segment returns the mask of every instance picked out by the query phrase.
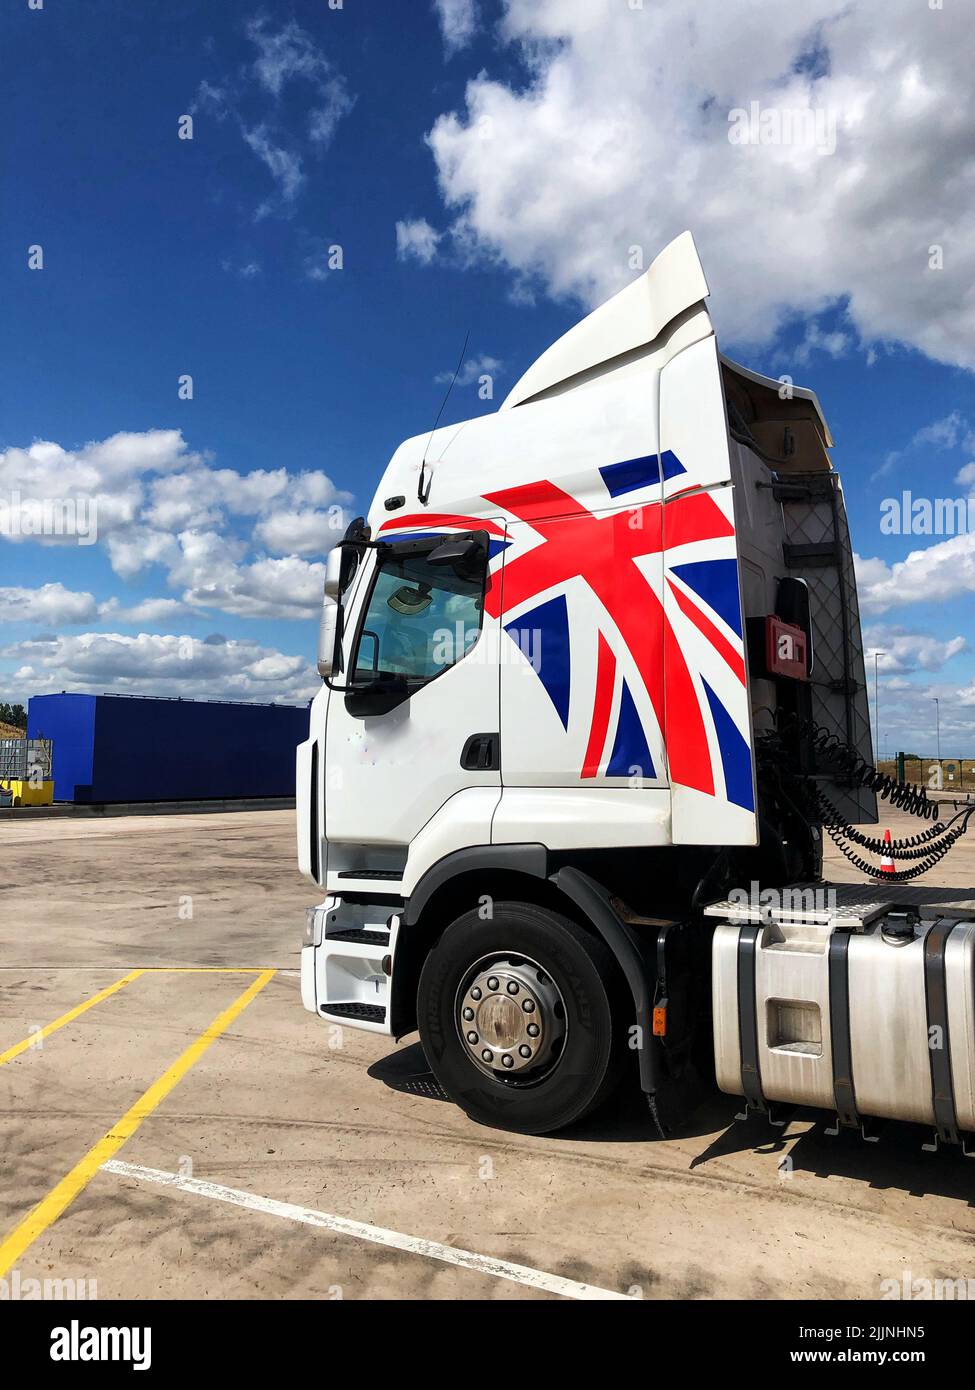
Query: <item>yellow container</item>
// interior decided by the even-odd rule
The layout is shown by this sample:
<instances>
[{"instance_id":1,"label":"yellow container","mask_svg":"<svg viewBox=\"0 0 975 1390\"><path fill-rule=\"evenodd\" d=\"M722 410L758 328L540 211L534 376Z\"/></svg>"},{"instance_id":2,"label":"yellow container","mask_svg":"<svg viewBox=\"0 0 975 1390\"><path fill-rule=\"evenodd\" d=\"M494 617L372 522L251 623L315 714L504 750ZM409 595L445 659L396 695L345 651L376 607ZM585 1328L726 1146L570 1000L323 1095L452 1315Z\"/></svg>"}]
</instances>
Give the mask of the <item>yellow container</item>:
<instances>
[{"instance_id":1,"label":"yellow container","mask_svg":"<svg viewBox=\"0 0 975 1390\"><path fill-rule=\"evenodd\" d=\"M0 781L0 786L12 793L14 806L26 806L49 805L53 803L53 780L47 780L37 784L33 784L28 780L11 779Z\"/></svg>"}]
</instances>

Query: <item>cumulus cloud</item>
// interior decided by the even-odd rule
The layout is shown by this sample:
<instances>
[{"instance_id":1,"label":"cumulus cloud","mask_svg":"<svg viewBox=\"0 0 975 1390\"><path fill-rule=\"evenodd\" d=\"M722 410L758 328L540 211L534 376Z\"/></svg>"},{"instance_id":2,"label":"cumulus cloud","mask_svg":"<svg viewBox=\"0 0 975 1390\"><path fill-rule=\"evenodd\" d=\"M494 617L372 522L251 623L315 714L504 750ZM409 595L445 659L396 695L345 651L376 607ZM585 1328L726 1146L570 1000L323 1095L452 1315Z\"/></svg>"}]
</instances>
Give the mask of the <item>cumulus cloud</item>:
<instances>
[{"instance_id":1,"label":"cumulus cloud","mask_svg":"<svg viewBox=\"0 0 975 1390\"><path fill-rule=\"evenodd\" d=\"M874 652L880 653L877 664L881 672L888 675L913 673L919 670L930 672L939 670L953 657L970 649L963 635L942 640L928 633L919 633L895 626L889 627L874 625L863 629L863 643L868 662L872 666Z\"/></svg>"},{"instance_id":2,"label":"cumulus cloud","mask_svg":"<svg viewBox=\"0 0 975 1390\"><path fill-rule=\"evenodd\" d=\"M913 551L904 559L889 565L880 559L855 557L860 606L866 614L880 614L899 607L926 601L943 601L975 592L975 533L966 532L925 548Z\"/></svg>"},{"instance_id":3,"label":"cumulus cloud","mask_svg":"<svg viewBox=\"0 0 975 1390\"><path fill-rule=\"evenodd\" d=\"M215 466L210 457L189 448L178 430L151 430L142 434L121 433L73 450L49 441L0 453L0 492L8 506L0 508L0 533L23 544L30 538L63 543L76 538L69 535L33 536L21 526L25 516L44 513L55 502L77 502L79 514L94 505L95 528L91 540L102 543L114 571L126 581L155 566L163 568L169 587L182 590L181 596L117 608L118 621L136 622L173 619L188 608L214 607L241 616L287 618L311 615L320 603L323 565L299 557L324 555L342 535L348 523L350 495L337 489L331 479L320 470L255 469L248 473ZM6 607L12 618L67 623L99 617L91 595L72 595L57 584L38 590L7 590ZM103 607L102 617L117 611Z\"/></svg>"},{"instance_id":4,"label":"cumulus cloud","mask_svg":"<svg viewBox=\"0 0 975 1390\"><path fill-rule=\"evenodd\" d=\"M187 605L179 600L168 598L149 598L128 606L121 604L117 598L112 598L99 605L98 612L99 618L104 622L108 620L134 625L167 623L182 617L187 613Z\"/></svg>"},{"instance_id":5,"label":"cumulus cloud","mask_svg":"<svg viewBox=\"0 0 975 1390\"><path fill-rule=\"evenodd\" d=\"M475 0L434 0L447 54L450 56L467 46L473 38L478 26L478 6Z\"/></svg>"},{"instance_id":6,"label":"cumulus cloud","mask_svg":"<svg viewBox=\"0 0 975 1390\"><path fill-rule=\"evenodd\" d=\"M35 622L57 626L91 621L97 616L98 606L92 594L87 592L71 592L59 582L51 582L36 588L14 587L0 588L0 622Z\"/></svg>"},{"instance_id":7,"label":"cumulus cloud","mask_svg":"<svg viewBox=\"0 0 975 1390\"><path fill-rule=\"evenodd\" d=\"M147 693L198 698L224 698L297 702L313 697L321 682L305 657L289 656L247 640L220 639L216 641L186 636L150 634L129 635L87 632L79 635L42 637L13 644L0 650L0 658L22 663L7 681L20 697L62 689L85 692Z\"/></svg>"},{"instance_id":8,"label":"cumulus cloud","mask_svg":"<svg viewBox=\"0 0 975 1390\"><path fill-rule=\"evenodd\" d=\"M397 258L403 262L414 259L425 265L429 265L436 255L441 236L425 218L412 220L396 221Z\"/></svg>"},{"instance_id":9,"label":"cumulus cloud","mask_svg":"<svg viewBox=\"0 0 975 1390\"><path fill-rule=\"evenodd\" d=\"M499 37L520 57L528 77L505 82L483 72L467 85L464 110L442 114L428 135L454 239L472 259L506 265L518 283L534 282L550 293L596 304L632 278L634 247L646 262L685 226L693 230L715 293L712 302L722 336L741 342L766 342L791 314L817 315L830 305L844 305L852 331L864 341L909 343L939 361L975 368L975 243L969 233L975 150L975 88L970 81L970 19L962 5L935 10L914 0L809 0L801 6L735 5L705 0L692 7L670 0L632 8L615 0L505 0ZM735 112L753 112L760 112L754 142L731 143Z\"/></svg>"}]
</instances>

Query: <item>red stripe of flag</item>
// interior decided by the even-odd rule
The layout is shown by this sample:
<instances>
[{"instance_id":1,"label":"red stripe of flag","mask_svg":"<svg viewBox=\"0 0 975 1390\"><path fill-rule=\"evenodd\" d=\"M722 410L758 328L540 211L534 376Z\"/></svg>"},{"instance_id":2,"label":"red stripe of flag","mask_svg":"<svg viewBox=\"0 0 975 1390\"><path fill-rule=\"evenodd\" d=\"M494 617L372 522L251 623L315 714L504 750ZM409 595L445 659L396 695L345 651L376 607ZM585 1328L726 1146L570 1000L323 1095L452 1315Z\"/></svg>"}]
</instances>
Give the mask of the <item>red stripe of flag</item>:
<instances>
[{"instance_id":1,"label":"red stripe of flag","mask_svg":"<svg viewBox=\"0 0 975 1390\"><path fill-rule=\"evenodd\" d=\"M700 611L682 591L675 586L672 580L668 576L668 584L681 610L695 625L718 652L735 674L741 683L745 683L745 667L743 658L704 613Z\"/></svg>"},{"instance_id":2,"label":"red stripe of flag","mask_svg":"<svg viewBox=\"0 0 975 1390\"><path fill-rule=\"evenodd\" d=\"M591 729L581 777L589 778L597 776L606 740L611 712L615 681L616 659L608 642L600 631L598 638L596 685Z\"/></svg>"},{"instance_id":3,"label":"red stripe of flag","mask_svg":"<svg viewBox=\"0 0 975 1390\"><path fill-rule=\"evenodd\" d=\"M453 514L434 514L426 513L417 515L406 515L389 519L382 524L380 531L411 528L436 530L442 527L461 527L467 530L483 530L493 535L504 537L504 529L496 523L486 518L467 517Z\"/></svg>"}]
</instances>

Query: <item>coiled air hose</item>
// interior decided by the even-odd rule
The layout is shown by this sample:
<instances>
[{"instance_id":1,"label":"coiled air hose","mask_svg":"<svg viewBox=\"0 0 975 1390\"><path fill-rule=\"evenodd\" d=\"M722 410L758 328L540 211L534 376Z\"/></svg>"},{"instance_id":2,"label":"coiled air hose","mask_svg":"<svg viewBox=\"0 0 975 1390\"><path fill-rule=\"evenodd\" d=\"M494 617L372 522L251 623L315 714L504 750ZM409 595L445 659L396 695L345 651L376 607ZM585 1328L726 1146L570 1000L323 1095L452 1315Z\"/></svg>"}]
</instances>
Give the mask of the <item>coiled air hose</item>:
<instances>
[{"instance_id":1,"label":"coiled air hose","mask_svg":"<svg viewBox=\"0 0 975 1390\"><path fill-rule=\"evenodd\" d=\"M872 791L880 799L920 819L936 821L921 834L890 842L866 835L844 820L835 806L815 784L809 787L824 828L837 848L857 870L885 882L906 882L927 872L941 861L967 831L975 806L963 807L947 824L939 819L939 804L928 799L925 788L917 788L881 773L838 737L811 721L800 721L789 714L785 720L776 719L776 725L787 722L789 733L800 738L809 736L816 754L817 766L830 765L852 781ZM854 846L876 855L891 854L910 863L912 867L887 872L864 858Z\"/></svg>"}]
</instances>

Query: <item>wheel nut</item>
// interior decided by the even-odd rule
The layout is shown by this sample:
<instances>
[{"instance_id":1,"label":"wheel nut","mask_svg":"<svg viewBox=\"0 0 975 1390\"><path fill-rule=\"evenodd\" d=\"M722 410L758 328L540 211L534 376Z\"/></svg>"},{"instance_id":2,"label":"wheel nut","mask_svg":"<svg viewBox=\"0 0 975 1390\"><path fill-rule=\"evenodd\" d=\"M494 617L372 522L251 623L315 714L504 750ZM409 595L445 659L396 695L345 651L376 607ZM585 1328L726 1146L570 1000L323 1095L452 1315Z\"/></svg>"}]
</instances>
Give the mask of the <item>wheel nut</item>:
<instances>
[{"instance_id":1,"label":"wheel nut","mask_svg":"<svg viewBox=\"0 0 975 1390\"><path fill-rule=\"evenodd\" d=\"M539 1026L534 1023L530 1023L527 1027L528 1036L533 1037L533 1038L538 1036L540 1031Z\"/></svg>"},{"instance_id":2,"label":"wheel nut","mask_svg":"<svg viewBox=\"0 0 975 1390\"><path fill-rule=\"evenodd\" d=\"M492 991L497 991L499 987L499 980L495 977L490 977L487 981L487 988Z\"/></svg>"},{"instance_id":3,"label":"wheel nut","mask_svg":"<svg viewBox=\"0 0 975 1390\"><path fill-rule=\"evenodd\" d=\"M463 1011L463 1017L465 1021L469 1021L473 1020L474 1016L474 1010L467 1006Z\"/></svg>"},{"instance_id":4,"label":"wheel nut","mask_svg":"<svg viewBox=\"0 0 975 1390\"><path fill-rule=\"evenodd\" d=\"M502 1057L502 1063L504 1067L509 1068L514 1065L514 1058L508 1054L504 1054Z\"/></svg>"},{"instance_id":5,"label":"wheel nut","mask_svg":"<svg viewBox=\"0 0 975 1390\"><path fill-rule=\"evenodd\" d=\"M523 1010L527 1013L535 1012L535 1004L533 1000L529 999L524 999L522 1006Z\"/></svg>"},{"instance_id":6,"label":"wheel nut","mask_svg":"<svg viewBox=\"0 0 975 1390\"><path fill-rule=\"evenodd\" d=\"M514 995L519 992L519 987L516 981L510 981L507 985L507 990L509 994Z\"/></svg>"},{"instance_id":7,"label":"wheel nut","mask_svg":"<svg viewBox=\"0 0 975 1390\"><path fill-rule=\"evenodd\" d=\"M480 988L475 986L471 991L471 997L476 1001L481 999L482 995Z\"/></svg>"},{"instance_id":8,"label":"wheel nut","mask_svg":"<svg viewBox=\"0 0 975 1390\"><path fill-rule=\"evenodd\" d=\"M468 1042L474 1045L478 1042L478 1035L475 1031L471 1031L466 1034Z\"/></svg>"},{"instance_id":9,"label":"wheel nut","mask_svg":"<svg viewBox=\"0 0 975 1390\"><path fill-rule=\"evenodd\" d=\"M530 1058L532 1054L531 1048L527 1044L522 1044L519 1048L519 1053L522 1058Z\"/></svg>"},{"instance_id":10,"label":"wheel nut","mask_svg":"<svg viewBox=\"0 0 975 1390\"><path fill-rule=\"evenodd\" d=\"M493 1053L488 1049L484 1049L482 1052L482 1058L484 1061L489 1063L493 1061Z\"/></svg>"}]
</instances>

